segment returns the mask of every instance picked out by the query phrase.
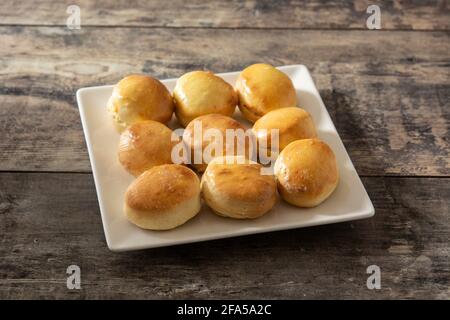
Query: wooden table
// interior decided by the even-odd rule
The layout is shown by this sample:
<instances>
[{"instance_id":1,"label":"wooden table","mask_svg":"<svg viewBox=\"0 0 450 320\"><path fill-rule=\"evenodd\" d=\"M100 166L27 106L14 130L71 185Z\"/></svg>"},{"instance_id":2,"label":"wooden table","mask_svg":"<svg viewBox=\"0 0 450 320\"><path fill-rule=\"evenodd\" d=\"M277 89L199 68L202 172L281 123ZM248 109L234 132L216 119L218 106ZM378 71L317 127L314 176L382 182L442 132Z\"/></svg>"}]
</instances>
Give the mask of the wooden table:
<instances>
[{"instance_id":1,"label":"wooden table","mask_svg":"<svg viewBox=\"0 0 450 320\"><path fill-rule=\"evenodd\" d=\"M450 119L450 13L448 0L410 4L406 1L377 1L381 8L382 30L367 30L366 25L368 1L220 1L213 3L198 1L102 1L78 0L81 11L81 30L71 30L66 27L68 2L3 0L0 4L0 147L0 298L163 298L275 298L279 299L354 298L372 299L389 298L450 298L450 223L449 219L450 187L449 125ZM175 77L194 69L209 69L215 72L234 71L261 60L275 65L304 64L309 67L326 105L376 209L376 216L366 220L127 253L112 253L106 247L92 174L75 99L75 91L81 87L114 83L129 73L146 73L160 78ZM66 288L66 268L73 263L81 267L81 291ZM381 290L369 290L366 285L368 265L378 265L381 270Z\"/></svg>"}]
</instances>

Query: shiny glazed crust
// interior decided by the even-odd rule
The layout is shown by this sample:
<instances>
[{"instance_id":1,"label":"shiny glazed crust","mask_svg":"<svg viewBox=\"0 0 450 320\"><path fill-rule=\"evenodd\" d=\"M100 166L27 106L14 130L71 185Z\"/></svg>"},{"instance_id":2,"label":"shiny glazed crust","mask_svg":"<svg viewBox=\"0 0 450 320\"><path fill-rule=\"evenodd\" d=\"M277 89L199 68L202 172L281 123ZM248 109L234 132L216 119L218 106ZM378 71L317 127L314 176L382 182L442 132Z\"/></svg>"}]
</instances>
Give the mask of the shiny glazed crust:
<instances>
[{"instance_id":1,"label":"shiny glazed crust","mask_svg":"<svg viewBox=\"0 0 450 320\"><path fill-rule=\"evenodd\" d=\"M148 120L135 123L122 132L120 139L118 151L118 157L120 162L125 169L133 175L137 176L143 172L157 165L168 164L172 163L171 156L172 148L178 141L171 141L172 134L172 130L161 123L152 120Z\"/></svg>"},{"instance_id":2,"label":"shiny glazed crust","mask_svg":"<svg viewBox=\"0 0 450 320\"><path fill-rule=\"evenodd\" d=\"M290 142L302 139L315 138L317 135L314 123L310 114L301 108L295 107L277 109L268 113L256 121L252 129L258 141L258 146L261 146L266 149L270 149L272 144L271 141L271 129L279 129L279 139L278 152L283 150Z\"/></svg>"},{"instance_id":3,"label":"shiny glazed crust","mask_svg":"<svg viewBox=\"0 0 450 320\"><path fill-rule=\"evenodd\" d=\"M240 132L247 132L244 126L233 118L219 114L209 114L196 118L190 122L186 128L183 135L183 140L186 145L191 151L191 162L193 167L200 172L205 171L207 164L206 160L201 163L194 163L194 154L196 150L202 154L206 147L214 150L213 144L206 134L208 129L217 129L223 140L222 154L218 156L231 155L244 155L249 159L252 155L255 142L252 136L246 136L244 140L245 144L243 149L238 149L238 140L236 137L229 140L233 141L234 149L226 138L226 130L243 130ZM196 123L200 128L201 126L202 135L195 136L194 133Z\"/></svg>"},{"instance_id":4,"label":"shiny glazed crust","mask_svg":"<svg viewBox=\"0 0 450 320\"><path fill-rule=\"evenodd\" d=\"M108 102L108 109L112 115L118 128L123 129L132 124L138 121L147 120L154 120L162 123L166 123L171 119L174 108L173 100L167 88L158 80L149 76L139 75L131 75L124 78L114 87L113 92Z\"/></svg>"},{"instance_id":5,"label":"shiny glazed crust","mask_svg":"<svg viewBox=\"0 0 450 320\"><path fill-rule=\"evenodd\" d=\"M283 199L292 204L301 207L313 207L318 205L331 195L338 183L339 177L338 169L334 153L327 144L318 139L305 139L295 141L289 144L280 154L275 164L275 172L278 182L278 189Z\"/></svg>"},{"instance_id":6,"label":"shiny glazed crust","mask_svg":"<svg viewBox=\"0 0 450 320\"><path fill-rule=\"evenodd\" d=\"M173 95L175 106L175 113L180 124L184 127L195 118L204 115L213 113L227 116L231 116L234 112L237 104L237 96L232 86L221 78L208 71L194 71L185 74L177 80Z\"/></svg>"},{"instance_id":7,"label":"shiny glazed crust","mask_svg":"<svg viewBox=\"0 0 450 320\"><path fill-rule=\"evenodd\" d=\"M124 211L128 219L133 223L142 228L156 230L164 230L176 227L184 223L193 217L199 212L201 207L200 194L200 183L196 174L191 170L185 166L172 164L154 167L140 175L129 187L125 195Z\"/></svg>"},{"instance_id":8,"label":"shiny glazed crust","mask_svg":"<svg viewBox=\"0 0 450 320\"><path fill-rule=\"evenodd\" d=\"M236 157L223 157L215 158L208 166L202 178L201 185L203 196L206 202L217 214L231 218L242 219L251 219L259 217L268 212L275 204L277 200L277 190L275 177L272 175L262 175L261 170L262 166L241 156Z\"/></svg>"},{"instance_id":9,"label":"shiny glazed crust","mask_svg":"<svg viewBox=\"0 0 450 320\"><path fill-rule=\"evenodd\" d=\"M297 103L296 92L292 82L288 76L272 66L268 64L254 64L243 70L239 76L235 85L236 90L238 94L238 105L245 118L253 123L268 112L276 109L288 107L295 107Z\"/></svg>"}]
</instances>

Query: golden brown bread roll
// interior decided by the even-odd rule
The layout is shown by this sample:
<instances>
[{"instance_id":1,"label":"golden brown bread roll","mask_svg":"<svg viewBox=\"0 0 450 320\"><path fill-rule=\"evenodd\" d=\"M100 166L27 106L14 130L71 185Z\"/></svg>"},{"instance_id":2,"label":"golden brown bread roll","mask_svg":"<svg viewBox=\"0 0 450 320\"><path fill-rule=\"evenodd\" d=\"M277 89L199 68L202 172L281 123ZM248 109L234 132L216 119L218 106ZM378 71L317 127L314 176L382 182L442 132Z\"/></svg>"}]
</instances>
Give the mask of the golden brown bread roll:
<instances>
[{"instance_id":1,"label":"golden brown bread roll","mask_svg":"<svg viewBox=\"0 0 450 320\"><path fill-rule=\"evenodd\" d=\"M288 76L279 70L268 64L263 64L254 64L244 69L240 74L235 85L236 90L238 94L238 101L239 107L242 113L247 120L254 122L268 112L280 108L291 107L295 107L297 103L296 92L292 82Z\"/></svg>"},{"instance_id":2,"label":"golden brown bread roll","mask_svg":"<svg viewBox=\"0 0 450 320\"><path fill-rule=\"evenodd\" d=\"M196 118L190 122L183 133L183 140L186 146L190 149L191 155L191 165L200 172L204 171L210 159L204 158L205 150L210 150L212 158L217 156L232 155L243 155L249 158L253 155L254 142L251 131L246 131L245 127L237 121L230 117L219 114L209 114ZM217 140L212 136L208 137L208 129L216 130L222 140ZM227 139L226 132L228 129L237 134L233 136ZM239 140L237 135L246 133L250 134ZM196 127L202 131L195 134ZM215 152L216 146L219 153ZM221 149L219 143L223 143Z\"/></svg>"},{"instance_id":3,"label":"golden brown bread roll","mask_svg":"<svg viewBox=\"0 0 450 320\"><path fill-rule=\"evenodd\" d=\"M271 136L271 130L275 129L279 129L279 137L278 148L276 148L276 144L274 144L274 148L279 150L273 150L277 154L293 141L297 140L317 137L315 126L309 113L302 109L297 107L277 109L269 112L256 121L252 129L256 137L258 143L258 147L269 156L271 155L271 149L272 145Z\"/></svg>"},{"instance_id":4,"label":"golden brown bread roll","mask_svg":"<svg viewBox=\"0 0 450 320\"><path fill-rule=\"evenodd\" d=\"M118 156L120 162L124 168L134 176L138 176L143 172L157 165L168 164L172 163L171 154L172 148L179 141L171 141L172 130L161 123L156 121L148 120L135 123L122 132L119 143Z\"/></svg>"},{"instance_id":5,"label":"golden brown bread roll","mask_svg":"<svg viewBox=\"0 0 450 320\"><path fill-rule=\"evenodd\" d=\"M261 175L262 166L255 162L249 160L242 156L232 157L220 157L216 158L211 161L202 177L201 186L203 196L207 204L218 214L227 217L239 219L251 219L259 217L268 212L275 204L277 200L277 189L276 180L273 175Z\"/></svg>"},{"instance_id":6,"label":"golden brown bread roll","mask_svg":"<svg viewBox=\"0 0 450 320\"><path fill-rule=\"evenodd\" d=\"M237 97L233 87L221 78L208 71L194 71L185 74L177 80L173 94L175 105L175 113L180 124L184 127L195 118L203 115L215 113L230 116L234 113L237 103Z\"/></svg>"},{"instance_id":7,"label":"golden brown bread roll","mask_svg":"<svg viewBox=\"0 0 450 320\"><path fill-rule=\"evenodd\" d=\"M133 123L144 120L154 120L162 123L166 123L171 119L174 107L172 97L166 87L158 80L148 76L142 75L131 75L120 80L113 90L113 92L108 102L108 109L113 116L116 124L116 128L120 131Z\"/></svg>"},{"instance_id":8,"label":"golden brown bread roll","mask_svg":"<svg viewBox=\"0 0 450 320\"><path fill-rule=\"evenodd\" d=\"M143 229L158 230L166 230L171 229L183 224L196 215L200 210L201 206L200 193L200 183L196 174L190 169L185 166L172 164L154 167L140 175L128 188L125 195L124 210L125 214L129 221Z\"/></svg>"},{"instance_id":9,"label":"golden brown bread roll","mask_svg":"<svg viewBox=\"0 0 450 320\"><path fill-rule=\"evenodd\" d=\"M278 189L283 199L289 203L301 207L313 207L318 205L330 196L335 189L338 183L339 177L338 169L334 153L328 145L319 139L304 139L292 142L282 151L276 161L274 169L278 182Z\"/></svg>"}]
</instances>

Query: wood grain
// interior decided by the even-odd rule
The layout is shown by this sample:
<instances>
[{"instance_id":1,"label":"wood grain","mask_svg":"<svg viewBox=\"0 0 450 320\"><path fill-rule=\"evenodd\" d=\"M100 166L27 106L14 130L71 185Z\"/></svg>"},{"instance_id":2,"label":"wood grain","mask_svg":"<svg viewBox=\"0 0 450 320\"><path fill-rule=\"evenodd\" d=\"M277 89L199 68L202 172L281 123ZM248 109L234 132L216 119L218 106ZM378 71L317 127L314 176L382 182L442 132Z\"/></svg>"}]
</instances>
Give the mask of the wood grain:
<instances>
[{"instance_id":1,"label":"wood grain","mask_svg":"<svg viewBox=\"0 0 450 320\"><path fill-rule=\"evenodd\" d=\"M286 231L127 253L111 253L106 246L91 174L0 173L0 298L137 298L141 299L192 298L286 298L298 299L311 298L363 298L368 299L391 298L450 299L449 223L450 178L392 178L370 177L363 180L376 209L376 215L370 219L332 225ZM75 263L81 267L81 290L67 290L66 285L66 267ZM374 263L381 268L381 290L368 290L366 286L366 268Z\"/></svg>"},{"instance_id":2,"label":"wood grain","mask_svg":"<svg viewBox=\"0 0 450 320\"><path fill-rule=\"evenodd\" d=\"M450 10L447 0L405 1L376 1L381 9L382 31L367 31L366 26L368 0L202 1L76 0L81 9L81 30L71 31L65 27L69 2L44 0L0 1L0 262L0 299L107 298L167 299L171 298L266 299L450 299L450 147L449 143L450 101ZM105 242L95 190L75 98L75 91L81 87L114 83L129 73L146 73L161 78L177 77L194 69L207 69L217 72L235 71L261 60L275 65L304 64L308 66L325 103L375 206L376 216L366 220L119 254L110 252ZM66 285L66 267L72 264L81 266L81 290L67 290ZM373 263L381 268L381 290L368 290L366 268Z\"/></svg>"},{"instance_id":3,"label":"wood grain","mask_svg":"<svg viewBox=\"0 0 450 320\"><path fill-rule=\"evenodd\" d=\"M147 73L160 78L175 77L194 69L208 69L218 72L239 70L252 63L263 61L277 65L305 63L310 69L325 103L360 175L405 175L448 176L450 172L449 140L450 100L449 70L450 66L450 32L402 32L283 30L156 29L116 28L83 28L77 31L53 27L0 27L0 82L0 130L1 136L0 170L90 172L90 167L74 96L77 88L95 85L112 84L128 73Z\"/></svg>"},{"instance_id":4,"label":"wood grain","mask_svg":"<svg viewBox=\"0 0 450 320\"><path fill-rule=\"evenodd\" d=\"M81 8L81 22L83 26L128 26L167 27L247 28L344 29L366 29L366 21L369 16L366 12L368 5L375 4L380 5L382 28L388 30L394 29L415 30L448 30L450 26L448 17L450 12L447 0L421 1L374 1L365 0L347 1L343 0L323 1L318 0L286 1L257 0L251 1L218 1L181 1L138 1L122 0L118 1L80 0L75 2ZM68 17L66 10L70 2L46 0L31 1L3 0L0 4L1 24L28 25L55 25L64 26Z\"/></svg>"}]
</instances>

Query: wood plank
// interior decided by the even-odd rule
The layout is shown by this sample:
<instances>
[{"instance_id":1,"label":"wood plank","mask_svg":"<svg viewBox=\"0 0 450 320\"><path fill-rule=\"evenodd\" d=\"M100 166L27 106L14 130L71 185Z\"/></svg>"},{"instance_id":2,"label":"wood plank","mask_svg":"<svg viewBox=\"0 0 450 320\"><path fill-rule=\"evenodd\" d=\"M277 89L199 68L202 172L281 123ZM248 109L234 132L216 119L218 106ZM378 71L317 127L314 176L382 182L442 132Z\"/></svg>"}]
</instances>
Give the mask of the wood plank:
<instances>
[{"instance_id":1,"label":"wood plank","mask_svg":"<svg viewBox=\"0 0 450 320\"><path fill-rule=\"evenodd\" d=\"M286 231L127 253L111 253L106 246L91 174L0 173L0 298L138 298L142 299L159 298L289 298L293 299L344 298L378 299L383 298L449 299L450 269L450 227L448 220L450 201L450 178L392 178L370 177L362 179L376 208L376 215L370 219L332 225ZM81 290L67 290L65 269L73 263L81 267ZM366 285L366 268L373 263L381 268L381 290L367 290Z\"/></svg>"},{"instance_id":2,"label":"wood plank","mask_svg":"<svg viewBox=\"0 0 450 320\"><path fill-rule=\"evenodd\" d=\"M333 29L366 29L366 21L369 15L366 11L368 6L374 4L374 1L364 0L348 1L344 0L324 1L315 0L311 1L268 1L223 1L219 0L206 2L198 0L192 1L135 1L123 0L117 1L79 0L75 3L81 8L81 23L85 26L126 26L173 27L246 28L295 28L306 29L310 28ZM450 26L448 1L444 0L430 0L426 1L378 1L375 3L381 7L382 29L448 30ZM57 2L49 0L27 1L3 0L0 5L1 24L30 25L65 25L68 17L66 10L69 2Z\"/></svg>"},{"instance_id":3,"label":"wood plank","mask_svg":"<svg viewBox=\"0 0 450 320\"><path fill-rule=\"evenodd\" d=\"M263 61L278 65L303 63L310 68L325 103L360 175L425 175L448 176L450 172L449 139L450 63L450 32L392 32L386 33L355 31L342 32L338 31L179 29L89 28L74 32L54 27L0 27L0 83L0 133L3 138L0 142L0 170L28 170L90 172L90 167L75 99L75 91L81 87L114 83L126 74L144 72L160 78L175 77L194 69L208 69L219 72L240 70L251 63Z\"/></svg>"}]
</instances>

